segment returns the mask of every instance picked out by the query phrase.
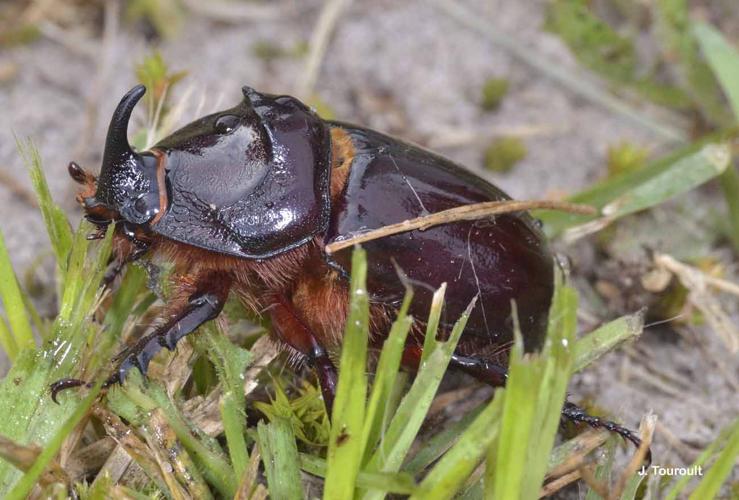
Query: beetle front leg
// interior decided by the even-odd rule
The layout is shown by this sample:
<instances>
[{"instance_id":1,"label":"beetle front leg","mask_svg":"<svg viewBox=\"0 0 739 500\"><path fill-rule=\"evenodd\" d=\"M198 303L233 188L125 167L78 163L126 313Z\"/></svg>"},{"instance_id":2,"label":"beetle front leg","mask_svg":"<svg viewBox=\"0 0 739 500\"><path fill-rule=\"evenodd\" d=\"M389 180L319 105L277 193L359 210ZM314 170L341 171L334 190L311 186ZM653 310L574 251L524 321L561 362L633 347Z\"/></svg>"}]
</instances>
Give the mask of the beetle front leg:
<instances>
[{"instance_id":1,"label":"beetle front leg","mask_svg":"<svg viewBox=\"0 0 739 500\"><path fill-rule=\"evenodd\" d=\"M133 367L137 367L145 376L150 360L164 347L173 351L178 341L195 330L204 323L217 317L220 313L226 301L230 287L230 277L213 274L197 280L194 285L185 285L175 296L186 297L175 305L169 305L167 317L171 318L149 334L144 336L132 346L122 351L116 358L119 362L117 369L105 382L104 387L123 382L128 372ZM56 397L59 392L68 388L91 384L75 379L62 379L51 385L52 400L56 401Z\"/></svg>"},{"instance_id":2,"label":"beetle front leg","mask_svg":"<svg viewBox=\"0 0 739 500\"><path fill-rule=\"evenodd\" d=\"M335 397L338 376L337 371L326 350L319 342L286 297L278 296L270 309L272 322L275 333L280 340L299 352L307 356L318 378L327 411L330 417Z\"/></svg>"},{"instance_id":3,"label":"beetle front leg","mask_svg":"<svg viewBox=\"0 0 739 500\"><path fill-rule=\"evenodd\" d=\"M191 296L185 308L179 315L140 340L132 347L123 351L117 358L121 360L117 369L106 382L106 386L123 382L129 370L135 366L142 374L146 374L150 360L164 347L171 351L175 349L177 342L206 322L216 318L222 310L226 297L216 291L204 291Z\"/></svg>"},{"instance_id":4,"label":"beetle front leg","mask_svg":"<svg viewBox=\"0 0 739 500\"><path fill-rule=\"evenodd\" d=\"M150 243L145 239L138 237L136 230L123 223L115 255L107 268L100 286L109 287L121 273L126 265L130 264L138 260L149 251Z\"/></svg>"}]
</instances>

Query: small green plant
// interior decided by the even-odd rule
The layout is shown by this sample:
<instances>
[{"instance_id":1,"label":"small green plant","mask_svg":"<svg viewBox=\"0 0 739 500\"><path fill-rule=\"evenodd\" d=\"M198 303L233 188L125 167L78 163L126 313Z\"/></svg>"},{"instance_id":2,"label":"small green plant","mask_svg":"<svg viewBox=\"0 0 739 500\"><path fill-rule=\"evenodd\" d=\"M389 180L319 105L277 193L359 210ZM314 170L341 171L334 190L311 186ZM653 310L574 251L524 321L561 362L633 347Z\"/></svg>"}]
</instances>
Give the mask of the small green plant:
<instances>
[{"instance_id":1,"label":"small green plant","mask_svg":"<svg viewBox=\"0 0 739 500\"><path fill-rule=\"evenodd\" d=\"M635 171L646 166L649 153L647 149L627 142L623 142L609 147L607 153L607 170L609 178L619 175Z\"/></svg>"},{"instance_id":2,"label":"small green plant","mask_svg":"<svg viewBox=\"0 0 739 500\"><path fill-rule=\"evenodd\" d=\"M486 80L482 87L481 106L483 110L490 111L498 109L503 99L509 91L509 83L507 79L501 78L491 78Z\"/></svg>"},{"instance_id":3,"label":"small green plant","mask_svg":"<svg viewBox=\"0 0 739 500\"><path fill-rule=\"evenodd\" d=\"M499 173L506 173L511 171L515 165L526 157L527 151L523 141L517 137L503 137L493 140L486 149L484 153L484 165L487 170Z\"/></svg>"}]
</instances>

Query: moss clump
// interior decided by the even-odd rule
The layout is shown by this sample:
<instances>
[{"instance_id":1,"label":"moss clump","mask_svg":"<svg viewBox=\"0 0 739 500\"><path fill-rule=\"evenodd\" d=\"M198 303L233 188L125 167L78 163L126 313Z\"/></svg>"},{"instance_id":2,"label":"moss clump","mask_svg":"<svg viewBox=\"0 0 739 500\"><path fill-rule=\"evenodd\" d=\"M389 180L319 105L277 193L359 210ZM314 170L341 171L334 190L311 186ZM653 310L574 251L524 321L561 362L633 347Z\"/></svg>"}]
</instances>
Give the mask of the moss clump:
<instances>
[{"instance_id":1,"label":"moss clump","mask_svg":"<svg viewBox=\"0 0 739 500\"><path fill-rule=\"evenodd\" d=\"M35 25L29 24L22 24L22 25L0 30L0 46L7 48L22 45L30 44L39 38L41 34L39 29Z\"/></svg>"},{"instance_id":2,"label":"moss clump","mask_svg":"<svg viewBox=\"0 0 739 500\"><path fill-rule=\"evenodd\" d=\"M607 169L609 178L622 174L635 171L646 165L649 153L648 149L626 142L622 142L616 145L610 146L607 152Z\"/></svg>"},{"instance_id":3,"label":"moss clump","mask_svg":"<svg viewBox=\"0 0 739 500\"><path fill-rule=\"evenodd\" d=\"M504 173L511 171L513 167L527 155L527 150L522 140L516 137L502 137L493 141L486 149L484 155L484 164L485 168L493 172Z\"/></svg>"},{"instance_id":4,"label":"moss clump","mask_svg":"<svg viewBox=\"0 0 739 500\"><path fill-rule=\"evenodd\" d=\"M484 84L482 88L481 105L482 108L487 111L492 111L498 108L508 91L509 83L507 79L497 78L489 78Z\"/></svg>"},{"instance_id":5,"label":"moss clump","mask_svg":"<svg viewBox=\"0 0 739 500\"><path fill-rule=\"evenodd\" d=\"M261 40L256 42L252 46L252 52L254 56L266 62L270 62L283 57L286 55L283 48L276 44L266 40Z\"/></svg>"}]
</instances>

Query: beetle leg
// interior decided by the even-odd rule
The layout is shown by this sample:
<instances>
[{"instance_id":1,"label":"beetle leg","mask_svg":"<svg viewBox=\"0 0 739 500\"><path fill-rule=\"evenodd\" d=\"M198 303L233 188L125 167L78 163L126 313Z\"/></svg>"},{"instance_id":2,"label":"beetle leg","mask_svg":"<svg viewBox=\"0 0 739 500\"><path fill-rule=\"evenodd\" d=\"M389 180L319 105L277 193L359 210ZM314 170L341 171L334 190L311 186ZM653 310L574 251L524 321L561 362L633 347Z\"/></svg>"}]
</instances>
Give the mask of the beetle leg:
<instances>
[{"instance_id":1,"label":"beetle leg","mask_svg":"<svg viewBox=\"0 0 739 500\"><path fill-rule=\"evenodd\" d=\"M576 424L583 423L593 428L602 428L618 435L634 444L638 449L642 442L639 436L629 429L609 420L605 420L595 416L590 415L582 408L566 400L561 414L565 418ZM646 461L647 465L651 464L651 449L647 449Z\"/></svg>"},{"instance_id":2,"label":"beetle leg","mask_svg":"<svg viewBox=\"0 0 739 500\"><path fill-rule=\"evenodd\" d=\"M195 330L204 323L216 318L220 313L227 298L229 287L214 283L209 287L198 291L190 296L185 307L175 316L149 334L143 337L131 347L123 351L117 358L121 360L116 372L110 376L105 385L109 386L118 383L122 383L130 369L134 367L138 368L142 374L146 374L150 360L164 347L170 350L174 350L178 341Z\"/></svg>"},{"instance_id":3,"label":"beetle leg","mask_svg":"<svg viewBox=\"0 0 739 500\"><path fill-rule=\"evenodd\" d=\"M505 385L508 377L506 368L494 363L481 358L469 357L453 354L450 361L450 366L458 369L493 387L500 387Z\"/></svg>"},{"instance_id":4,"label":"beetle leg","mask_svg":"<svg viewBox=\"0 0 739 500\"><path fill-rule=\"evenodd\" d=\"M480 358L464 356L453 354L449 365L456 368L493 387L505 386L508 377L507 369L495 363ZM634 444L638 448L641 444L641 439L632 431L614 422L590 415L583 409L566 400L561 412L562 417L575 423L583 423L595 428L603 428L618 435ZM648 450L646 461L651 464L651 450Z\"/></svg>"},{"instance_id":5,"label":"beetle leg","mask_svg":"<svg viewBox=\"0 0 739 500\"><path fill-rule=\"evenodd\" d=\"M271 306L270 310L273 327L278 338L285 343L299 352L307 356L318 378L327 411L330 416L336 391L337 378L337 371L326 350L317 340L315 336L288 300L282 296L278 296L275 303Z\"/></svg>"},{"instance_id":6,"label":"beetle leg","mask_svg":"<svg viewBox=\"0 0 739 500\"><path fill-rule=\"evenodd\" d=\"M104 275L101 286L105 287L109 287L120 274L124 270L125 266L138 260L149 250L150 244L136 237L134 232L124 226L124 236L132 243L133 249L130 251L126 251L127 255L115 257L109 265Z\"/></svg>"},{"instance_id":7,"label":"beetle leg","mask_svg":"<svg viewBox=\"0 0 739 500\"><path fill-rule=\"evenodd\" d=\"M185 336L194 331L202 324L217 317L220 313L227 298L231 283L229 277L214 274L198 280L194 285L184 285L188 288L193 287L195 291L187 297L184 305L175 306L176 313L168 315L170 319L150 333L141 338L132 346L123 350L115 359L119 361L117 369L105 382L103 387L108 387L115 384L123 382L129 370L133 367L138 368L142 374L146 374L150 360L164 347L170 350L174 350L178 341ZM52 397L55 401L57 395L60 391L73 387L92 385L76 379L63 379L51 385Z\"/></svg>"}]
</instances>

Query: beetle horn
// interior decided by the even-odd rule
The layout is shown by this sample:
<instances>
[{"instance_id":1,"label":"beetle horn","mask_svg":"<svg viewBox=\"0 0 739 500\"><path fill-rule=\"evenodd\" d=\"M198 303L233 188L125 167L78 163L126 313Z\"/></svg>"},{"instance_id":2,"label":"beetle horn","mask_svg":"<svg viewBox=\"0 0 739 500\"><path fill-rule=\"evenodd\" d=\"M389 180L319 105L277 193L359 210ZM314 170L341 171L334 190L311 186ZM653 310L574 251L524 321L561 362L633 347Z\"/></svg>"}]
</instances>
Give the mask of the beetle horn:
<instances>
[{"instance_id":1,"label":"beetle horn","mask_svg":"<svg viewBox=\"0 0 739 500\"><path fill-rule=\"evenodd\" d=\"M86 200L86 207L90 207L101 204L113 209L119 210L127 197L131 196L133 191L148 190L148 186L141 185L142 176L144 176L144 156L134 152L129 143L127 135L128 124L134 107L146 92L146 88L142 85L137 85L124 95L114 112L108 129L100 174L98 178L97 191L94 197Z\"/></svg>"},{"instance_id":2,"label":"beetle horn","mask_svg":"<svg viewBox=\"0 0 739 500\"><path fill-rule=\"evenodd\" d=\"M147 89L142 85L137 85L128 92L121 100L113 114L108 130L103 158L103 172L130 158L134 153L129 144L127 134L128 124L133 110L135 106L145 93Z\"/></svg>"}]
</instances>

